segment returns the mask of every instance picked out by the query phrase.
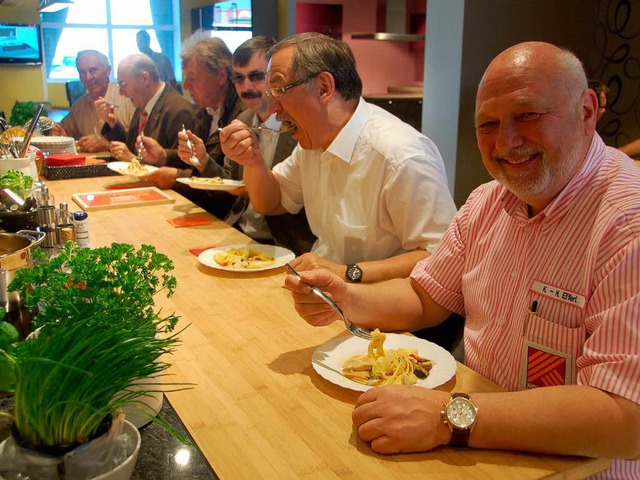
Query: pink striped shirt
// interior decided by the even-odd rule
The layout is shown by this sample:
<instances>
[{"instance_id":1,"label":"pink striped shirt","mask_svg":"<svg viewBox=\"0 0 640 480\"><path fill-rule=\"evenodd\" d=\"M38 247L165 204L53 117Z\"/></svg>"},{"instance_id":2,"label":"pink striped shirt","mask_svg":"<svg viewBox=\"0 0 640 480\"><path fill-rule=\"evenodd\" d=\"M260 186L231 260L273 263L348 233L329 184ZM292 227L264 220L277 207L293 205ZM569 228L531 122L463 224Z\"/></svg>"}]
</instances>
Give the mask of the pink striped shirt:
<instances>
[{"instance_id":1,"label":"pink striped shirt","mask_svg":"<svg viewBox=\"0 0 640 480\"><path fill-rule=\"evenodd\" d=\"M518 389L524 339L570 354L575 383L594 387L640 403L640 180L640 169L620 151L605 146L596 134L581 170L544 211L530 219L525 204L495 181L478 187L462 207L433 255L416 265L411 275L441 306L466 317L464 340L465 364L509 390ZM615 460L610 471L599 478L640 478L640 461L628 462ZM528 313L535 299L538 314Z\"/></svg>"}]
</instances>

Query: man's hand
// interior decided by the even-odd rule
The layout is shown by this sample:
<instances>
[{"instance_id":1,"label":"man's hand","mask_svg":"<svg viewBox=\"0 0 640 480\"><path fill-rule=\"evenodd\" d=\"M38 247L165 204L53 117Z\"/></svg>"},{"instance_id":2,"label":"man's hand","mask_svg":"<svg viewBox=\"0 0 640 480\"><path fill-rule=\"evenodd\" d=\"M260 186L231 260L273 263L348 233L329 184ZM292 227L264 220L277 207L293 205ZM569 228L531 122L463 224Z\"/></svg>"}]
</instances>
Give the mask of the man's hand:
<instances>
[{"instance_id":1,"label":"man's hand","mask_svg":"<svg viewBox=\"0 0 640 480\"><path fill-rule=\"evenodd\" d=\"M119 161L124 161L129 162L135 155L131 152L129 150L126 144L122 142L118 141L111 141L109 144L110 148L109 149L114 158L115 158Z\"/></svg>"},{"instance_id":2,"label":"man's hand","mask_svg":"<svg viewBox=\"0 0 640 480\"><path fill-rule=\"evenodd\" d=\"M359 397L352 415L353 424L361 439L371 443L372 450L381 454L390 454L427 451L439 446L448 444L451 436L450 431L439 416L444 404L449 400L449 393L412 386L402 385L389 385L370 389Z\"/></svg>"},{"instance_id":3,"label":"man's hand","mask_svg":"<svg viewBox=\"0 0 640 480\"><path fill-rule=\"evenodd\" d=\"M139 177L140 181L147 181L153 183L157 187L161 189L170 189L176 184L176 180L178 171L176 168L166 167L162 167L150 173Z\"/></svg>"},{"instance_id":4,"label":"man's hand","mask_svg":"<svg viewBox=\"0 0 640 480\"><path fill-rule=\"evenodd\" d=\"M288 275L285 280L285 287L289 289L292 293L296 310L301 317L310 324L314 326L324 326L329 324L336 320L342 320L338 313L323 300L314 294L311 290L309 286L315 286L322 290L344 309L346 308L347 294L347 284L340 278L326 270L322 269L308 272L299 272L302 282L292 275Z\"/></svg>"},{"instance_id":5,"label":"man's hand","mask_svg":"<svg viewBox=\"0 0 640 480\"><path fill-rule=\"evenodd\" d=\"M301 256L296 258L290 262L291 266L299 272L320 269L325 269L330 271L346 281L346 265L337 264L310 253L306 253Z\"/></svg>"},{"instance_id":6,"label":"man's hand","mask_svg":"<svg viewBox=\"0 0 640 480\"><path fill-rule=\"evenodd\" d=\"M107 151L111 148L108 140L101 136L93 135L87 135L82 137L78 141L78 146L80 151L87 152L94 152Z\"/></svg>"},{"instance_id":7,"label":"man's hand","mask_svg":"<svg viewBox=\"0 0 640 480\"><path fill-rule=\"evenodd\" d=\"M115 106L106 101L103 97L99 97L98 99L94 101L94 106L96 110L98 117L106 123L112 128L114 128L117 122L115 115Z\"/></svg>"},{"instance_id":8,"label":"man's hand","mask_svg":"<svg viewBox=\"0 0 640 480\"><path fill-rule=\"evenodd\" d=\"M165 166L167 162L167 156L166 151L153 137L138 135L136 139L136 145L140 145L142 142L142 149L141 154L143 162L149 164L161 167Z\"/></svg>"},{"instance_id":9,"label":"man's hand","mask_svg":"<svg viewBox=\"0 0 640 480\"><path fill-rule=\"evenodd\" d=\"M246 187L242 186L244 187L240 187L229 190L225 193L236 196L242 196L247 194L247 192Z\"/></svg>"},{"instance_id":10,"label":"man's hand","mask_svg":"<svg viewBox=\"0 0 640 480\"><path fill-rule=\"evenodd\" d=\"M53 136L68 136L68 134L62 125L58 123L56 123L50 130L50 135Z\"/></svg>"},{"instance_id":11,"label":"man's hand","mask_svg":"<svg viewBox=\"0 0 640 480\"><path fill-rule=\"evenodd\" d=\"M260 150L260 145L256 134L252 131L243 123L236 119L219 132L222 150L230 158L240 164L245 166L264 162Z\"/></svg>"},{"instance_id":12,"label":"man's hand","mask_svg":"<svg viewBox=\"0 0 640 480\"><path fill-rule=\"evenodd\" d=\"M203 140L189 130L186 132L178 132L179 141L178 152L179 158L185 163L190 166L197 168L199 172L203 171L208 161L208 154ZM200 164L196 166L191 162L191 152L187 144L188 139L192 144L195 156L199 159Z\"/></svg>"}]
</instances>

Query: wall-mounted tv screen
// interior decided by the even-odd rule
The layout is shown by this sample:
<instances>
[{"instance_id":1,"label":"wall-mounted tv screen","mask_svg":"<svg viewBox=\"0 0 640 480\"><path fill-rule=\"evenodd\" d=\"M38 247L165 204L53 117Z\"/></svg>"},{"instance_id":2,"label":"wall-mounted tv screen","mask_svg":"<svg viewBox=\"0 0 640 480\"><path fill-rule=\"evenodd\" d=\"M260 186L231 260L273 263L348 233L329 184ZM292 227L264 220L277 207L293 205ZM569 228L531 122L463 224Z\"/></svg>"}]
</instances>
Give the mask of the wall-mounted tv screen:
<instances>
[{"instance_id":1,"label":"wall-mounted tv screen","mask_svg":"<svg viewBox=\"0 0 640 480\"><path fill-rule=\"evenodd\" d=\"M232 53L241 43L253 36L252 29L252 0L234 0L218 2L213 5L194 9L192 11L192 27L193 31L200 29L205 30L212 36L218 37L225 41Z\"/></svg>"},{"instance_id":2,"label":"wall-mounted tv screen","mask_svg":"<svg viewBox=\"0 0 640 480\"><path fill-rule=\"evenodd\" d=\"M0 64L42 64L43 60L42 51L42 44L39 24L0 23Z\"/></svg>"}]
</instances>

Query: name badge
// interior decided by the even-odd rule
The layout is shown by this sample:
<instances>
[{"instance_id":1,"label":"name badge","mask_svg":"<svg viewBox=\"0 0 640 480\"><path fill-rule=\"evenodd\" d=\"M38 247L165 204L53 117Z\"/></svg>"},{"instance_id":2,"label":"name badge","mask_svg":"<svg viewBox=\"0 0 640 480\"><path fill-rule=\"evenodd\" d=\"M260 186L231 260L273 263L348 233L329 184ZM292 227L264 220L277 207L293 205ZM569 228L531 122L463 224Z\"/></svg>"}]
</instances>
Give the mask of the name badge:
<instances>
[{"instance_id":1,"label":"name badge","mask_svg":"<svg viewBox=\"0 0 640 480\"><path fill-rule=\"evenodd\" d=\"M584 308L586 301L585 296L550 285L538 281L534 281L531 290L549 298L550 298L582 308Z\"/></svg>"}]
</instances>

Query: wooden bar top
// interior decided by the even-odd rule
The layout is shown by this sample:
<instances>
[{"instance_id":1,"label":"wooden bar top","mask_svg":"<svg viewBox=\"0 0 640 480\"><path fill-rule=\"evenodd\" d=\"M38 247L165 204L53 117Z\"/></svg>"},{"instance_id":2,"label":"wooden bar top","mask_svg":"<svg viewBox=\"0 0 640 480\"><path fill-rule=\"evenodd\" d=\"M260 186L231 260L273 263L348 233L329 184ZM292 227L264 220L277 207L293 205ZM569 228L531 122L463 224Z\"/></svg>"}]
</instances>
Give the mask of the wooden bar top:
<instances>
[{"instance_id":1,"label":"wooden bar top","mask_svg":"<svg viewBox=\"0 0 640 480\"><path fill-rule=\"evenodd\" d=\"M284 268L252 273L237 273L218 270L199 264L191 249L249 242L247 237L206 213L175 192L168 191L176 202L170 204L89 211L90 242L94 246L108 245L112 242L153 245L174 260L178 287L172 299L158 299L158 307L178 313L181 327L188 327L179 335L183 343L171 358L172 368L165 381L192 385L188 390L166 393L169 400L218 476L223 479L390 479L395 478L498 479L573 479L584 478L608 467L609 462L605 460L443 447L427 453L383 456L373 452L367 443L360 441L352 428L351 413L359 393L335 385L320 377L312 368L311 357L315 349L334 337L348 335L343 325L337 322L327 327L316 328L309 325L297 315L289 292L283 286ZM57 202L67 201L71 210L78 210L70 194L97 191L131 182L129 176L46 181ZM439 388L447 391L498 392L501 388L459 363L456 376ZM176 229L168 220L193 214L205 215L211 224Z\"/></svg>"}]
</instances>

